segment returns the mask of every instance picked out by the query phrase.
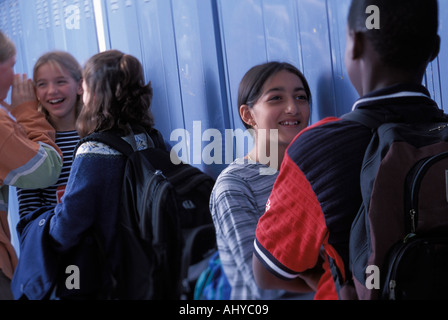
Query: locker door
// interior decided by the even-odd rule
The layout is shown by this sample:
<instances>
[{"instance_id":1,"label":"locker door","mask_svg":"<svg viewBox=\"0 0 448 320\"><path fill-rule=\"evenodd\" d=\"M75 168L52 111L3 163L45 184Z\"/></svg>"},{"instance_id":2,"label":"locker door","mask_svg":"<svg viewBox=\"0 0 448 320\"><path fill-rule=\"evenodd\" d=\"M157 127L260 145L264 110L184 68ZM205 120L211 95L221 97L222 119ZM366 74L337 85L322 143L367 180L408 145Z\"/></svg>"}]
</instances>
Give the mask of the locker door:
<instances>
[{"instance_id":1,"label":"locker door","mask_svg":"<svg viewBox=\"0 0 448 320\"><path fill-rule=\"evenodd\" d=\"M344 61L346 16L350 0L345 0L286 0L219 0L220 23L223 40L227 79L230 87L229 97L232 108L234 127L242 127L237 112L236 102L238 85L245 72L254 65L273 60L290 62L299 68L305 75L310 85L314 101L311 122L315 122L326 116L333 115L339 115L349 110L356 96L345 71Z\"/></svg>"},{"instance_id":2,"label":"locker door","mask_svg":"<svg viewBox=\"0 0 448 320\"><path fill-rule=\"evenodd\" d=\"M82 65L91 56L98 51L96 31L92 4L92 0L30 0L26 1L8 0L0 3L1 25L2 30L13 40L17 48L17 57L16 72L28 73L31 77L32 69L39 56L50 50L63 50L72 53Z\"/></svg>"},{"instance_id":3,"label":"locker door","mask_svg":"<svg viewBox=\"0 0 448 320\"><path fill-rule=\"evenodd\" d=\"M147 81L151 81L154 91L152 109L157 127L168 141L173 131L181 132L181 136L174 134L171 144L182 148L179 154L183 159L215 176L222 170L223 166L208 166L203 160L203 148L211 142L202 140L202 132L210 127L222 132L228 119L225 95L220 68L219 48L219 34L215 28L214 5L212 0L201 1L191 0L153 0L127 1L111 0L106 2L106 16L111 47L136 56L143 64Z\"/></svg>"},{"instance_id":4,"label":"locker door","mask_svg":"<svg viewBox=\"0 0 448 320\"><path fill-rule=\"evenodd\" d=\"M432 64L433 70L436 69L436 70L433 74L437 77L434 82L436 83L435 88L434 88L436 100L444 110L446 114L448 111L448 43L448 1L439 0L439 35L441 38L441 49L438 58Z\"/></svg>"}]
</instances>

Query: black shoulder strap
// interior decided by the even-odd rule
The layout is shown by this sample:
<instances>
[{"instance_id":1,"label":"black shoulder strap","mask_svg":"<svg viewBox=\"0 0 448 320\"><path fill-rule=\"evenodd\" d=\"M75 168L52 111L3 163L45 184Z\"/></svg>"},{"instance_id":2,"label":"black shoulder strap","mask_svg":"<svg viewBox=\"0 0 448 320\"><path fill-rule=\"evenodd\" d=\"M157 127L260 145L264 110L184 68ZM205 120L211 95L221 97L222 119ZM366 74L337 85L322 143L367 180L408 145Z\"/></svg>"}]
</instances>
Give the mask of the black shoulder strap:
<instances>
[{"instance_id":1,"label":"black shoulder strap","mask_svg":"<svg viewBox=\"0 0 448 320\"><path fill-rule=\"evenodd\" d=\"M167 150L164 139L161 133L157 130L153 128L152 130L148 132L149 137L151 138L155 146L155 148L159 148L165 150Z\"/></svg>"},{"instance_id":2,"label":"black shoulder strap","mask_svg":"<svg viewBox=\"0 0 448 320\"><path fill-rule=\"evenodd\" d=\"M345 120L355 121L371 129L376 129L386 122L388 122L385 116L377 112L372 111L367 109L356 109L340 117Z\"/></svg>"}]
</instances>

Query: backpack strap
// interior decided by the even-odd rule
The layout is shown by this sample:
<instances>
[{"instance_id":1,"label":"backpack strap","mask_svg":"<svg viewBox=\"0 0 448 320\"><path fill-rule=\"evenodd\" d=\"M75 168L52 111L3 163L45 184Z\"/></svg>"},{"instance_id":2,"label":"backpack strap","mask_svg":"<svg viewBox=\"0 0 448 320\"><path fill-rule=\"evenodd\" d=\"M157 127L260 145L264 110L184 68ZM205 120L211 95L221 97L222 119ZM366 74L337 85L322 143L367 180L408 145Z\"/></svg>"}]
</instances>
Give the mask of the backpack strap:
<instances>
[{"instance_id":1,"label":"backpack strap","mask_svg":"<svg viewBox=\"0 0 448 320\"><path fill-rule=\"evenodd\" d=\"M389 122L394 122L393 119L388 119L387 115L376 112L372 110L358 108L346 114L341 117L343 119L357 122L373 130L377 129L379 127L383 124Z\"/></svg>"}]
</instances>

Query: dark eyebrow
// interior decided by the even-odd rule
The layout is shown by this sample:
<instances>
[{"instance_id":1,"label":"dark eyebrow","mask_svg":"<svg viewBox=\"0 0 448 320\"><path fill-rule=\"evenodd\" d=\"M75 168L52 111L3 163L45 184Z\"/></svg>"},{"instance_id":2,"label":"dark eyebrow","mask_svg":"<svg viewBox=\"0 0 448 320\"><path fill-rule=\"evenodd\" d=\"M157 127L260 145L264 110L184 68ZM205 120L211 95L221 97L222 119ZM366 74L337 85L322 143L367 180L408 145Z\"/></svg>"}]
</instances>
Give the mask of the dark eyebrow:
<instances>
[{"instance_id":1,"label":"dark eyebrow","mask_svg":"<svg viewBox=\"0 0 448 320\"><path fill-rule=\"evenodd\" d=\"M265 92L265 94L267 94L271 92L278 91L285 91L285 88L283 87L276 87L272 88ZM306 91L303 87L298 87L294 89L294 92L303 91L307 92Z\"/></svg>"}]
</instances>

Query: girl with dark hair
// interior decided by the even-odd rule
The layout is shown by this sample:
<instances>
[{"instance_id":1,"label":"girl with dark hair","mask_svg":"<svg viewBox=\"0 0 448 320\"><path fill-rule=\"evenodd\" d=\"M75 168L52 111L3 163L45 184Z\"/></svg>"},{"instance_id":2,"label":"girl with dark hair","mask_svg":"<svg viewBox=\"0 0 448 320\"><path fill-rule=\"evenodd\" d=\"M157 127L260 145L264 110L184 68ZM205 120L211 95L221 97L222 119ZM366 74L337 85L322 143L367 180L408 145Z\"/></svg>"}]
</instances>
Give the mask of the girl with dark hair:
<instances>
[{"instance_id":1,"label":"girl with dark hair","mask_svg":"<svg viewBox=\"0 0 448 320\"><path fill-rule=\"evenodd\" d=\"M150 107L153 93L150 82L145 85L143 69L139 61L133 56L114 50L110 50L96 55L87 61L84 70L84 102L87 107L81 112L77 124L79 135L83 137L95 131L116 130L124 135L129 134L129 125L139 125L148 131L152 129L154 122Z\"/></svg>"},{"instance_id":2,"label":"girl with dark hair","mask_svg":"<svg viewBox=\"0 0 448 320\"><path fill-rule=\"evenodd\" d=\"M62 203L56 207L50 226L50 235L54 242L54 248L60 252L65 252L78 244L84 232L93 227L103 241L105 254L109 258L111 267L115 270L117 249L116 236L116 225L120 204L125 158L122 154L106 145L98 142L84 142L77 150L64 197ZM134 57L112 49L95 55L87 61L83 74L84 106L77 121L78 131L81 137L97 131L113 131L127 140L134 138L139 149L146 149L149 145L145 134L130 135L130 127L139 126L149 131L152 129L153 119L150 110L152 91L150 84L145 84L142 67L139 61ZM76 295L85 298L95 297L104 289L101 282L96 290L94 283L91 288L80 288ZM79 265L81 275L92 271L93 267L87 263L83 271Z\"/></svg>"},{"instance_id":3,"label":"girl with dark hair","mask_svg":"<svg viewBox=\"0 0 448 320\"><path fill-rule=\"evenodd\" d=\"M216 231L218 248L224 271L231 286L231 299L311 299L313 295L309 286L304 283L302 292L310 292L306 294L294 294L281 290L262 290L257 287L252 270L252 256L256 225L265 208L268 197L278 174L278 166L288 145L300 131L308 125L310 115L311 93L306 79L298 69L288 63L270 62L252 68L245 75L240 84L238 98L239 114L246 128L250 130L254 139L254 147L245 158L236 159L218 176L210 201L210 207ZM270 154L270 163L263 163L262 155ZM270 140L273 136L275 141Z\"/></svg>"},{"instance_id":4,"label":"girl with dark hair","mask_svg":"<svg viewBox=\"0 0 448 320\"><path fill-rule=\"evenodd\" d=\"M275 160L268 164L274 169L278 171L278 165L282 160L285 149L299 131L306 127L309 121L311 101L311 93L305 77L298 69L287 63L272 62L256 66L249 70L241 81L238 94L238 105L240 117L244 125L254 136L254 147L247 155L248 159L268 165L261 160L269 154L269 158ZM272 137L277 138L273 145L278 148L278 154L270 154L276 150L270 150Z\"/></svg>"}]
</instances>

